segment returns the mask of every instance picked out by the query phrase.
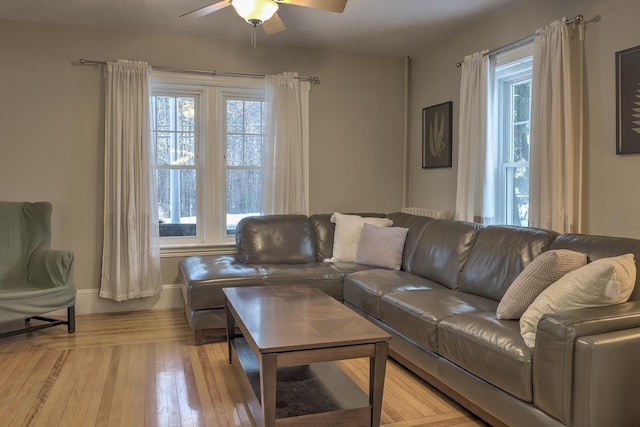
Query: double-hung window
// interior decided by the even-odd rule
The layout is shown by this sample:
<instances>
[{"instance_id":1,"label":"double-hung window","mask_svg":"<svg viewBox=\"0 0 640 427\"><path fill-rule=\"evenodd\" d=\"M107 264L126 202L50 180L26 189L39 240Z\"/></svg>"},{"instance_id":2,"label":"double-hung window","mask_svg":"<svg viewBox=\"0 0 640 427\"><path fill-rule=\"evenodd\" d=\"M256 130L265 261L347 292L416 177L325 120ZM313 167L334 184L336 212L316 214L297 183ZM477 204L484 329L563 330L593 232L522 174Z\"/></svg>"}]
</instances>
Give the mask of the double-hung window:
<instances>
[{"instance_id":1,"label":"double-hung window","mask_svg":"<svg viewBox=\"0 0 640 427\"><path fill-rule=\"evenodd\" d=\"M493 83L495 108L491 109L495 114L489 116L495 138L488 143L496 143L496 174L495 223L527 226L529 205L529 147L532 77L532 58L533 44L530 43L507 52L498 54L494 61Z\"/></svg>"},{"instance_id":2,"label":"double-hung window","mask_svg":"<svg viewBox=\"0 0 640 427\"><path fill-rule=\"evenodd\" d=\"M152 84L152 146L155 151L155 166L157 182L157 204L161 241L162 245L211 245L232 242L237 222L244 217L262 214L261 202L263 158L265 126L265 83L259 79L201 76L159 72L154 72Z\"/></svg>"}]
</instances>

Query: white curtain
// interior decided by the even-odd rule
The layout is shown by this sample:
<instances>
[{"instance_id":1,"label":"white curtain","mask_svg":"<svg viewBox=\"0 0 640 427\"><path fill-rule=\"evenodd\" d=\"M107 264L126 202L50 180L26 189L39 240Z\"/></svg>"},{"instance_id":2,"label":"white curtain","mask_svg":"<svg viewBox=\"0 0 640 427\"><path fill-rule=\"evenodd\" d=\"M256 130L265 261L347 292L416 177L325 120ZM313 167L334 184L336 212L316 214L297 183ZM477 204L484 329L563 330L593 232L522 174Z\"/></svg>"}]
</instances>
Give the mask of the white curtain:
<instances>
[{"instance_id":1,"label":"white curtain","mask_svg":"<svg viewBox=\"0 0 640 427\"><path fill-rule=\"evenodd\" d=\"M105 144L104 233L100 297L121 301L155 295L161 291L161 283L158 238L158 225L155 199L156 195L152 151L150 143L150 114L149 107L151 67L145 63L122 61L107 63L105 73Z\"/></svg>"},{"instance_id":2,"label":"white curtain","mask_svg":"<svg viewBox=\"0 0 640 427\"><path fill-rule=\"evenodd\" d=\"M263 214L303 214L307 213L305 188L304 139L303 107L304 97L308 95L309 83L302 87L296 73L287 72L277 75L266 75L267 90L266 95L267 123L265 150L265 163L263 175Z\"/></svg>"},{"instance_id":3,"label":"white curtain","mask_svg":"<svg viewBox=\"0 0 640 427\"><path fill-rule=\"evenodd\" d=\"M493 168L492 159L487 153L487 112L490 107L488 95L489 91L489 57L486 50L465 57L462 66L459 127L457 186L455 218L460 220L476 222L491 222L493 216L493 185L491 181L485 181L486 170ZM494 176L490 173L489 180Z\"/></svg>"},{"instance_id":4,"label":"white curtain","mask_svg":"<svg viewBox=\"0 0 640 427\"><path fill-rule=\"evenodd\" d=\"M583 125L583 23L567 25L559 20L537 31L534 43L532 94L530 161L530 225L560 232L581 232L582 222Z\"/></svg>"}]
</instances>

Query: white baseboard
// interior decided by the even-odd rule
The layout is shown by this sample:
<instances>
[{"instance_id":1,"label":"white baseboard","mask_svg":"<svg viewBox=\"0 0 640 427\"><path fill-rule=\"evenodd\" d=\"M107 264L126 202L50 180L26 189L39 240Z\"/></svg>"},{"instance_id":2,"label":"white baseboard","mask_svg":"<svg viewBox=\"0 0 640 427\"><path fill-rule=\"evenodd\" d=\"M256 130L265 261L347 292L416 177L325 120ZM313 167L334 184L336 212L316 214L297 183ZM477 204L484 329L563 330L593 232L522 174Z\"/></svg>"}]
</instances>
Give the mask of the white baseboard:
<instances>
[{"instance_id":1,"label":"white baseboard","mask_svg":"<svg viewBox=\"0 0 640 427\"><path fill-rule=\"evenodd\" d=\"M162 291L156 296L119 302L99 297L99 289L81 289L77 291L76 298L76 314L111 313L116 312L139 311L161 309L174 309L183 308L183 302L179 284L167 284L162 286ZM66 310L59 310L50 314L62 315L66 315Z\"/></svg>"}]
</instances>

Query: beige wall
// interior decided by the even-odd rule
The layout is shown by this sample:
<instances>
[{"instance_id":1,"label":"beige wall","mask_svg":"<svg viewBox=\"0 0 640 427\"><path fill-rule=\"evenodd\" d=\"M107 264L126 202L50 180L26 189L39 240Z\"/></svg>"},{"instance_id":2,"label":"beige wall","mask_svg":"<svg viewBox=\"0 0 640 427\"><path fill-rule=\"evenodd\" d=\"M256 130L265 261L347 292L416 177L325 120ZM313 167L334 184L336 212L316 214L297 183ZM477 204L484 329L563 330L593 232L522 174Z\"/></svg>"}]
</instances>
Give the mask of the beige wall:
<instances>
[{"instance_id":1,"label":"beige wall","mask_svg":"<svg viewBox=\"0 0 640 427\"><path fill-rule=\"evenodd\" d=\"M294 70L303 75L318 75L323 83L312 88L310 99L310 212L349 211L353 210L394 211L401 207L402 169L402 119L404 63L402 59L327 51L269 47L259 42L255 50L248 43L235 43L173 35L127 33L68 26L21 23L2 21L0 28L0 200L50 200L53 204L53 247L74 250L76 262L76 284L79 289L94 289L99 286L102 228L103 121L102 116L102 73L95 67L71 65L80 58L99 60L122 58L144 60L156 65L219 70L234 72L274 73L284 70ZM173 283L177 275L176 258L164 258L163 263L164 283Z\"/></svg>"},{"instance_id":2,"label":"beige wall","mask_svg":"<svg viewBox=\"0 0 640 427\"><path fill-rule=\"evenodd\" d=\"M601 22L588 22L586 28L585 51L587 90L584 211L585 215L585 229L586 233L640 238L640 155L616 156L615 151L615 52L640 45L640 28L637 19L640 14L640 3L636 0L535 0L502 15L463 32L458 36L427 53L414 58L412 72L412 97L410 138L409 205L453 210L455 206L456 178L460 71L454 64L469 54L485 49L497 48L534 33L536 29L564 16L571 17L581 13L588 21L600 14ZM454 167L450 169L421 170L421 108L450 100L454 101Z\"/></svg>"}]
</instances>

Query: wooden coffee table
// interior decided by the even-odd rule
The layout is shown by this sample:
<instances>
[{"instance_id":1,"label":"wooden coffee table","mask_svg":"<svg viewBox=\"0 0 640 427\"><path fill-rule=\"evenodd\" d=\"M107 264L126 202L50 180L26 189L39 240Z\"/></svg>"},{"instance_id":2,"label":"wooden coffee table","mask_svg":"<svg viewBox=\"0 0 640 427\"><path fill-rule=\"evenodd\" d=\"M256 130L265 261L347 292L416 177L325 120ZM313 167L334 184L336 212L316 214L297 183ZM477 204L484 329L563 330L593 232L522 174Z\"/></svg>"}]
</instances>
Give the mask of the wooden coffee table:
<instances>
[{"instance_id":1,"label":"wooden coffee table","mask_svg":"<svg viewBox=\"0 0 640 427\"><path fill-rule=\"evenodd\" d=\"M267 426L316 426L320 425L379 426L380 420L389 336L389 334L331 297L314 287L285 285L225 288L227 320L227 338L229 349L229 362L233 365L244 392L248 407L256 424ZM367 396L333 361L362 357L370 357L369 392ZM237 325L242 335L235 334Z\"/></svg>"}]
</instances>

